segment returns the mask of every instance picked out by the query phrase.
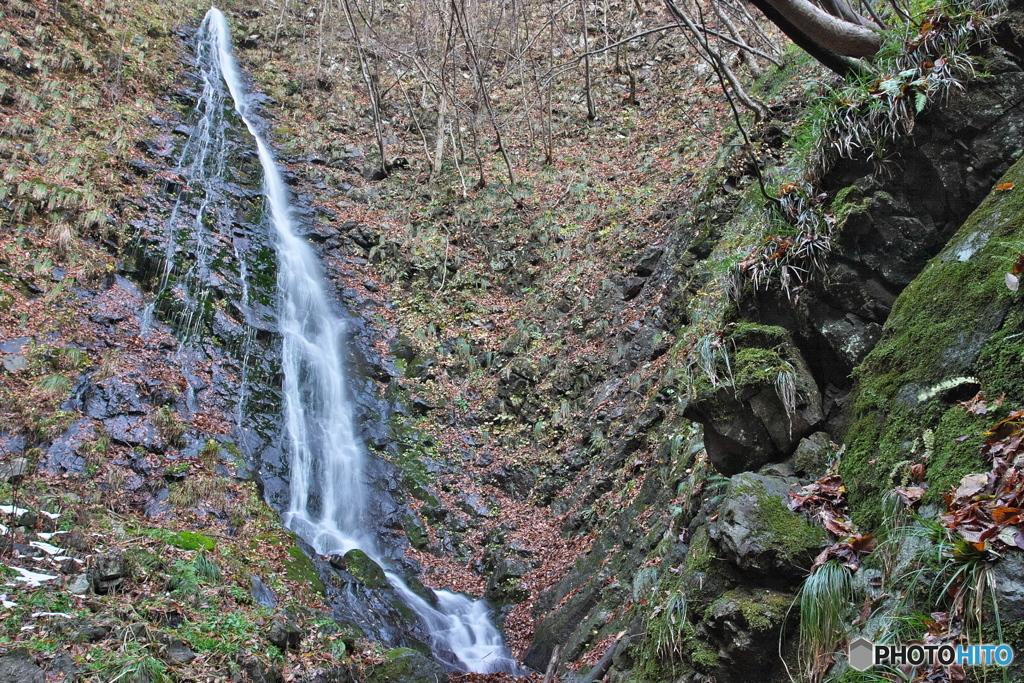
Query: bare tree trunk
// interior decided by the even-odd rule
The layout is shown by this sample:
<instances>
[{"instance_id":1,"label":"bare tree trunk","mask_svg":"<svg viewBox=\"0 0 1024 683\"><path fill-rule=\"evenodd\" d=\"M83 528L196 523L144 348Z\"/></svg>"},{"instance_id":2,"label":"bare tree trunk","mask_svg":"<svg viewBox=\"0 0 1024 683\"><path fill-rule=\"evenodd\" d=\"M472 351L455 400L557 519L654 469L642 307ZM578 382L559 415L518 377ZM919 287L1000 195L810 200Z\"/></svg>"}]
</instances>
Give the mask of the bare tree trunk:
<instances>
[{"instance_id":1,"label":"bare tree trunk","mask_svg":"<svg viewBox=\"0 0 1024 683\"><path fill-rule=\"evenodd\" d=\"M558 664L559 664L562 646L559 644L554 647L542 683L552 683L557 673Z\"/></svg>"},{"instance_id":2,"label":"bare tree trunk","mask_svg":"<svg viewBox=\"0 0 1024 683\"><path fill-rule=\"evenodd\" d=\"M473 64L480 96L487 112L488 117L495 134L497 146L506 164L510 185L514 187L517 183L514 168L503 140L496 116L492 108L476 47L475 42L470 35L463 6L459 8L456 0L452 0L452 6L460 29L471 57ZM477 135L474 116L474 124L473 131L475 148L477 145Z\"/></svg>"},{"instance_id":3,"label":"bare tree trunk","mask_svg":"<svg viewBox=\"0 0 1024 683\"><path fill-rule=\"evenodd\" d=\"M470 131L472 135L472 144L473 152L477 162L479 177L474 189L481 189L485 188L487 184L484 165L484 161L480 151L479 138L475 113L470 120Z\"/></svg>"},{"instance_id":4,"label":"bare tree trunk","mask_svg":"<svg viewBox=\"0 0 1024 683\"><path fill-rule=\"evenodd\" d=\"M845 77L850 74L864 72L864 67L855 60L823 44L796 24L784 12L777 9L770 0L748 0L756 7L773 23L785 33L792 41L822 64L840 76Z\"/></svg>"},{"instance_id":5,"label":"bare tree trunk","mask_svg":"<svg viewBox=\"0 0 1024 683\"><path fill-rule=\"evenodd\" d=\"M386 150L383 138L382 124L379 106L377 87L369 72L360 38L353 19L349 0L341 0L346 17L355 45L363 81L369 92L374 130L378 149L380 156L380 173L384 176L388 175Z\"/></svg>"},{"instance_id":6,"label":"bare tree trunk","mask_svg":"<svg viewBox=\"0 0 1024 683\"><path fill-rule=\"evenodd\" d=\"M553 109L552 100L554 77L548 79L546 90L545 144L545 153L544 166L553 165ZM549 70L553 67L554 57L555 16L553 4L549 2L548 50L547 48Z\"/></svg>"},{"instance_id":7,"label":"bare tree trunk","mask_svg":"<svg viewBox=\"0 0 1024 683\"><path fill-rule=\"evenodd\" d=\"M433 170L434 164L431 155L429 144L425 133L421 124L412 100L402 81L402 75L396 72L396 83L404 98L409 108L410 115L418 131L429 167Z\"/></svg>"},{"instance_id":8,"label":"bare tree trunk","mask_svg":"<svg viewBox=\"0 0 1024 683\"><path fill-rule=\"evenodd\" d=\"M635 73L630 63L628 53L628 45L624 44L620 46L621 57L619 58L620 64L624 65L624 72L629 81L629 94L625 103L630 106L635 106L639 103L636 97L636 87L637 83Z\"/></svg>"},{"instance_id":9,"label":"bare tree trunk","mask_svg":"<svg viewBox=\"0 0 1024 683\"><path fill-rule=\"evenodd\" d=\"M580 7L582 15L583 33L584 64L585 78L585 93L588 111L587 118L592 121L596 119L596 110L593 96L589 44L589 28L586 10L585 0L580 0Z\"/></svg>"},{"instance_id":10,"label":"bare tree trunk","mask_svg":"<svg viewBox=\"0 0 1024 683\"><path fill-rule=\"evenodd\" d=\"M285 16L290 0L286 0L282 5L278 21L275 28L273 44L276 48L278 41L280 32L283 25Z\"/></svg>"},{"instance_id":11,"label":"bare tree trunk","mask_svg":"<svg viewBox=\"0 0 1024 683\"><path fill-rule=\"evenodd\" d=\"M748 94L739 82L735 75L722 58L719 52L711 46L705 34L685 12L677 6L673 0L665 0L667 6L671 15L690 31L701 48L707 55L713 66L728 82L736 96L742 104L753 112L758 120L764 119L768 112L766 107Z\"/></svg>"},{"instance_id":12,"label":"bare tree trunk","mask_svg":"<svg viewBox=\"0 0 1024 683\"><path fill-rule=\"evenodd\" d=\"M881 46L881 37L874 29L860 23L855 23L832 15L807 0L764 0L787 19L791 24L819 45L834 53L849 57L867 57L875 54Z\"/></svg>"},{"instance_id":13,"label":"bare tree trunk","mask_svg":"<svg viewBox=\"0 0 1024 683\"><path fill-rule=\"evenodd\" d=\"M441 173L445 142L445 133L447 106L447 98L442 90L438 95L440 101L438 105L435 150L429 179L433 180Z\"/></svg>"},{"instance_id":14,"label":"bare tree trunk","mask_svg":"<svg viewBox=\"0 0 1024 683\"><path fill-rule=\"evenodd\" d=\"M731 36L736 40L742 42L746 42L738 29L728 16L721 6L719 2L712 2L711 5L716 15L724 25ZM761 74L761 70L756 60L750 52L745 50L740 50L740 57L750 70L752 74L756 77Z\"/></svg>"}]
</instances>

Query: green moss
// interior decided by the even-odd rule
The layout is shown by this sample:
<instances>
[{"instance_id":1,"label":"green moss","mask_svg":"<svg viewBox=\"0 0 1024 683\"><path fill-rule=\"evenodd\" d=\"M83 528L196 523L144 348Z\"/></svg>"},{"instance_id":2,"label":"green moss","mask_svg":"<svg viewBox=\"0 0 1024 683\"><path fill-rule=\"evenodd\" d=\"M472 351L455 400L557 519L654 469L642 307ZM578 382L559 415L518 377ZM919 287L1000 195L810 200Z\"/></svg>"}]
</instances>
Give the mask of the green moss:
<instances>
[{"instance_id":1,"label":"green moss","mask_svg":"<svg viewBox=\"0 0 1024 683\"><path fill-rule=\"evenodd\" d=\"M778 626L784 621L789 610L793 603L792 595L766 590L735 596L738 601L740 609L750 628L756 631L767 631Z\"/></svg>"},{"instance_id":2,"label":"green moss","mask_svg":"<svg viewBox=\"0 0 1024 683\"><path fill-rule=\"evenodd\" d=\"M691 645L688 655L690 660L697 669L708 672L718 667L720 660L718 653L707 643L692 638L689 642Z\"/></svg>"},{"instance_id":3,"label":"green moss","mask_svg":"<svg viewBox=\"0 0 1024 683\"><path fill-rule=\"evenodd\" d=\"M312 561L297 546L293 546L288 549L289 558L284 561L286 579L309 586L321 594L325 594L325 588Z\"/></svg>"},{"instance_id":4,"label":"green moss","mask_svg":"<svg viewBox=\"0 0 1024 683\"><path fill-rule=\"evenodd\" d=\"M422 550L428 547L430 542L429 538L423 525L414 515L408 514L403 517L402 527L413 547Z\"/></svg>"},{"instance_id":5,"label":"green moss","mask_svg":"<svg viewBox=\"0 0 1024 683\"><path fill-rule=\"evenodd\" d=\"M166 539L169 544L185 550L205 550L210 551L214 549L215 543L213 539L198 533L184 531L186 532L179 532L168 535Z\"/></svg>"},{"instance_id":6,"label":"green moss","mask_svg":"<svg viewBox=\"0 0 1024 683\"><path fill-rule=\"evenodd\" d=\"M1024 403L1024 394L1019 381L1019 368L1024 356L1024 340L1018 332L1024 319L1020 295L1007 289L1005 275L1024 248L1024 192L993 192L971 216L947 246L900 295L887 322L881 341L856 371L858 381L841 472L850 487L849 498L858 522L870 528L880 523L879 501L888 489L901 483L900 465L923 456L922 436L926 430L934 430L935 445L928 469L930 487L925 502L936 502L965 474L984 470L987 466L976 456L981 434L995 419L992 415L975 419L954 404L964 397L952 390L972 391L967 377L976 377L990 399L1006 392L1008 405L1018 406ZM1002 180L1024 188L1024 164L1017 162Z\"/></svg>"},{"instance_id":7,"label":"green moss","mask_svg":"<svg viewBox=\"0 0 1024 683\"><path fill-rule=\"evenodd\" d=\"M423 487L415 484L410 484L408 487L409 493L415 498L424 502L427 506L440 507L441 505L440 501L433 495Z\"/></svg>"},{"instance_id":8,"label":"green moss","mask_svg":"<svg viewBox=\"0 0 1024 683\"><path fill-rule=\"evenodd\" d=\"M827 537L823 528L809 524L803 515L792 512L780 497L771 494L761 486L749 485L738 487L734 494L741 495L747 494L753 496L762 525L755 533L754 538L767 549L772 551L785 561L792 561L823 545Z\"/></svg>"},{"instance_id":9,"label":"green moss","mask_svg":"<svg viewBox=\"0 0 1024 683\"><path fill-rule=\"evenodd\" d=\"M440 666L430 658L415 649L405 647L388 651L384 655L384 662L368 670L364 679L368 683L412 683L420 681L431 681L439 679L444 673Z\"/></svg>"},{"instance_id":10,"label":"green moss","mask_svg":"<svg viewBox=\"0 0 1024 683\"><path fill-rule=\"evenodd\" d=\"M735 359L735 386L742 387L771 382L775 381L780 371L787 369L787 365L778 351L759 348L742 348L737 351Z\"/></svg>"},{"instance_id":11,"label":"green moss","mask_svg":"<svg viewBox=\"0 0 1024 683\"><path fill-rule=\"evenodd\" d=\"M384 653L384 659L387 661L392 661L399 657L411 654L415 654L416 651L412 649L403 647L401 648L395 648Z\"/></svg>"},{"instance_id":12,"label":"green moss","mask_svg":"<svg viewBox=\"0 0 1024 683\"><path fill-rule=\"evenodd\" d=\"M703 525L699 527L695 533L687 555L686 568L691 571L697 573L705 573L710 570L712 562L716 557L716 552L707 531L707 527Z\"/></svg>"},{"instance_id":13,"label":"green moss","mask_svg":"<svg viewBox=\"0 0 1024 683\"><path fill-rule=\"evenodd\" d=\"M836 219L836 232L841 232L843 227L851 216L864 213L871 201L870 194L866 199L864 188L858 185L851 185L837 192L830 209Z\"/></svg>"},{"instance_id":14,"label":"green moss","mask_svg":"<svg viewBox=\"0 0 1024 683\"><path fill-rule=\"evenodd\" d=\"M201 550L212 551L216 545L215 541L211 538L200 533L184 531L180 532L173 532L163 529L152 528L144 530L145 535L162 540L177 548L185 550Z\"/></svg>"},{"instance_id":15,"label":"green moss","mask_svg":"<svg viewBox=\"0 0 1024 683\"><path fill-rule=\"evenodd\" d=\"M374 589L386 588L390 585L382 568L364 552L358 549L353 549L346 553L344 557L348 571L368 587Z\"/></svg>"},{"instance_id":16,"label":"green moss","mask_svg":"<svg viewBox=\"0 0 1024 683\"><path fill-rule=\"evenodd\" d=\"M773 348L788 341L791 337L785 327L764 325L743 320L734 327L728 338L738 347Z\"/></svg>"}]
</instances>

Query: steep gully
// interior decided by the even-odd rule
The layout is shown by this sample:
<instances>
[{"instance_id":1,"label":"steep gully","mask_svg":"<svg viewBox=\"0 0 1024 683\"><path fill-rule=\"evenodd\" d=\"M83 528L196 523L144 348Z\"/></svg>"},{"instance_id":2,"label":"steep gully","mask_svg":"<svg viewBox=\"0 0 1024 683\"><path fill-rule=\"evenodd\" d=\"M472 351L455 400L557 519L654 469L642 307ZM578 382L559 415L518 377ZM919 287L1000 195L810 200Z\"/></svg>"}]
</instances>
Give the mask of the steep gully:
<instances>
[{"instance_id":1,"label":"steep gully","mask_svg":"<svg viewBox=\"0 0 1024 683\"><path fill-rule=\"evenodd\" d=\"M341 556L358 549L386 570L389 566L372 533L366 481L367 457L357 433L346 377L345 321L334 309L324 289L322 272L310 247L299 234L284 178L263 135L240 71L231 51L230 31L223 13L213 7L204 18L196 37L197 63L203 83L200 118L186 147L199 150L193 167L200 169L199 185L216 184L225 170L215 147L224 140L225 110L230 96L236 113L254 139L262 168L265 200L276 245L278 265L278 306L277 325L281 340L285 431L290 460L290 498L283 516L285 523L322 556ZM384 571L388 581L404 603L414 611L430 640L435 657L452 670L519 673L521 667L510 657L496 628L490 623L486 604L446 591L414 591L394 570ZM206 202L196 216L196 226L203 224ZM244 293L245 273L240 273Z\"/></svg>"},{"instance_id":2,"label":"steep gully","mask_svg":"<svg viewBox=\"0 0 1024 683\"><path fill-rule=\"evenodd\" d=\"M916 137L920 144L904 151L904 164L915 172L878 182L856 164L843 164L826 181L833 191L856 185L848 203L857 207L847 215L828 289L809 288L796 309L768 293L755 292L740 303L740 317L785 327L793 332L792 349L806 359L807 386L817 385L823 391L807 403L821 406L819 413L807 425L833 433L841 432L846 412L841 408L850 386L848 372L874 344L894 298L945 241L1009 163L1010 151L997 142L1015 138L1021 124L1020 102L1022 93L1019 68L994 58L989 70L995 73L995 81L972 88L961 107L943 108L924 119ZM289 522L318 550L329 547L331 554L358 545L375 557L387 552L353 529L366 529L373 500L362 500L362 525L349 526L345 518L328 517L321 499L330 482L321 488L322 474L314 475L311 491L303 502L294 498L308 495L296 483L294 468L287 510ZM568 577L539 611L543 617L529 662L536 667L545 665L552 645L575 639L594 625L588 613L611 605L595 603L563 621L556 615L576 608L571 600L564 609L557 607L558 600L580 586L579 578ZM728 412L728 424L705 424L705 428L729 438L761 420L744 404ZM762 453L759 462L737 464L737 470L755 469L764 462L782 459L791 448L777 446L768 433L749 446L749 452ZM663 264L684 262L691 232L681 225L679 244L671 244ZM698 419L713 412L715 396L693 403L692 416ZM670 285L670 270L667 266L652 274L651 283ZM317 438L319 426L303 425L299 441ZM644 559L641 555L623 559L625 576L634 573L627 565ZM292 453L297 432L289 425ZM580 484L585 489L594 483L588 476ZM614 621L607 628L615 631L624 625ZM624 535L637 537L636 529L627 528ZM281 334L286 334L284 318L279 319ZM958 146L947 144L952 137L962 142ZM352 428L352 413L348 411L348 430ZM927 191L941 186L946 192ZM374 467L372 460L361 465Z\"/></svg>"}]
</instances>

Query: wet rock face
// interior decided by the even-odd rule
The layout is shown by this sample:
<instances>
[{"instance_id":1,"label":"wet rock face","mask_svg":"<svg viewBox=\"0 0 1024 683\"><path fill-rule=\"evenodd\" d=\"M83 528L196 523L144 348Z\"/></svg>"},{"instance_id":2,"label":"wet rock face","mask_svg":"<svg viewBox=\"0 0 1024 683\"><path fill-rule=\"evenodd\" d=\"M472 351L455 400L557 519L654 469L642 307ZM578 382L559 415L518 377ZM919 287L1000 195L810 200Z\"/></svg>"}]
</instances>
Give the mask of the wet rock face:
<instances>
[{"instance_id":1,"label":"wet rock face","mask_svg":"<svg viewBox=\"0 0 1024 683\"><path fill-rule=\"evenodd\" d=\"M999 601L1000 618L1004 624L1019 624L1024 622L1024 568L1024 557L1019 553L1008 553L994 566L995 578L994 584L998 593ZM1010 680L1020 680L1024 673L1024 662L1020 662L1015 659L1009 670Z\"/></svg>"},{"instance_id":2,"label":"wet rock face","mask_svg":"<svg viewBox=\"0 0 1024 683\"><path fill-rule=\"evenodd\" d=\"M874 174L868 164L843 160L822 180L832 200L831 211L837 218L834 246L826 275L813 278L794 306L778 290L748 293L739 304L741 318L792 329L795 344L799 347L822 394L837 397L823 406L830 432L842 431L846 418L841 399L853 384L850 375L876 344L897 296L944 246L1024 148L1024 73L1003 48L1019 49L1021 37L1020 11L1008 12L996 29L998 44L987 49L981 60L992 77L972 82L965 91L954 93L946 106L929 108L919 117L914 134L895 154L889 173Z\"/></svg>"},{"instance_id":3,"label":"wet rock face","mask_svg":"<svg viewBox=\"0 0 1024 683\"><path fill-rule=\"evenodd\" d=\"M793 411L767 381L760 388L738 382L735 390L703 391L687 409L687 417L704 424L707 450L717 469L727 475L756 470L767 462L780 461L793 452L801 438L822 427L834 434L844 428L848 415L844 400L852 385L850 375L877 343L897 296L942 248L1024 148L1024 72L997 47L991 47L985 58L998 67L992 78L972 83L965 93L954 96L950 104L922 115L912 139L900 148L896 173L877 175L863 162L841 161L822 183L833 199L831 210L837 217L835 243L826 274L812 279L795 304L774 286L767 291L748 292L739 303L739 319L791 330L783 355L794 365L799 407Z\"/></svg>"}]
</instances>

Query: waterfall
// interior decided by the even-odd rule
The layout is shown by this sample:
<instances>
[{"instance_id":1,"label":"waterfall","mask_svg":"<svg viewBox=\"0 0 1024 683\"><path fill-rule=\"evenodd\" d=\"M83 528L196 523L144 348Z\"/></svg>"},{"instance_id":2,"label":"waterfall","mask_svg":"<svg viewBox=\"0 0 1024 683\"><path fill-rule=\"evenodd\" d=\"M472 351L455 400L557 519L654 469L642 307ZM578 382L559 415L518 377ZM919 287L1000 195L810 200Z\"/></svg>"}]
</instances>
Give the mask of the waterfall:
<instances>
[{"instance_id":1,"label":"waterfall","mask_svg":"<svg viewBox=\"0 0 1024 683\"><path fill-rule=\"evenodd\" d=\"M344 358L344 322L333 311L323 284L324 278L313 250L298 234L286 186L270 148L256 126L240 70L232 54L230 32L223 13L211 7L200 27L197 39L198 62L209 78L224 79L237 113L254 138L264 173L264 193L276 239L278 262L278 323L282 339L284 413L290 449L290 503L283 522L323 555L342 554L357 547L387 569L366 529L366 500L364 478L365 450L355 431L352 403L347 395ZM518 674L522 669L511 659L496 628L491 624L485 603L445 591L437 591L438 610L412 591L398 575L387 570L388 580L429 632L437 658L452 668L484 673L503 671Z\"/></svg>"}]
</instances>

